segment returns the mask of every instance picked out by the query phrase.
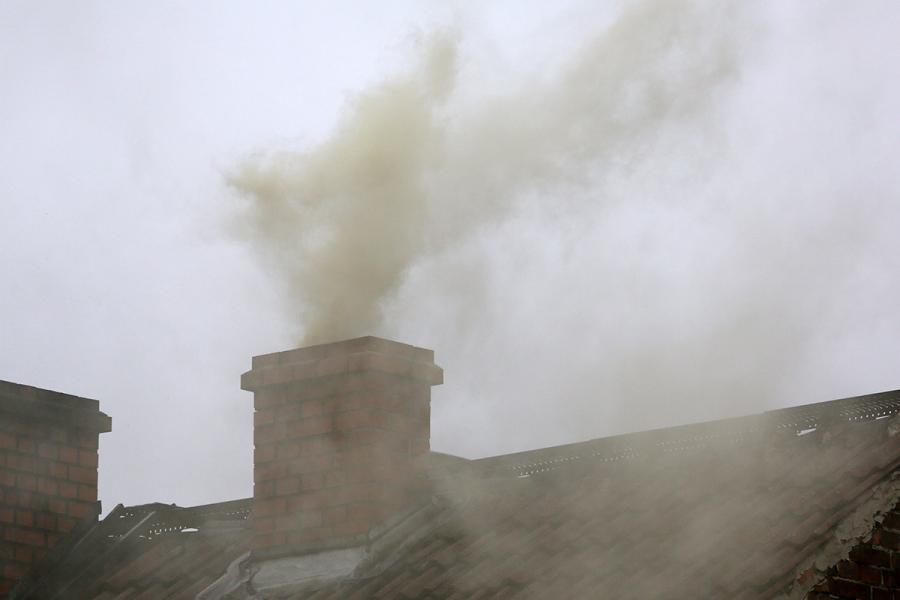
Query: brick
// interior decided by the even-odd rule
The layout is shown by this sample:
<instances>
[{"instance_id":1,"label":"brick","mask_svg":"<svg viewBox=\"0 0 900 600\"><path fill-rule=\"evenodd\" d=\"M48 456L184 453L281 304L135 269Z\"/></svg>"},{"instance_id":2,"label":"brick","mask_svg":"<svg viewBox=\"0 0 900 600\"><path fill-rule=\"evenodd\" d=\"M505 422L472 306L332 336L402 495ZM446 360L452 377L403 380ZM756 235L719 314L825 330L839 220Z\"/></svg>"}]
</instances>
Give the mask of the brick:
<instances>
[{"instance_id":1,"label":"brick","mask_svg":"<svg viewBox=\"0 0 900 600\"><path fill-rule=\"evenodd\" d=\"M272 479L268 481L261 482L254 484L254 499L268 498L275 495L275 483Z\"/></svg>"},{"instance_id":2,"label":"brick","mask_svg":"<svg viewBox=\"0 0 900 600\"><path fill-rule=\"evenodd\" d=\"M4 530L4 540L15 543L24 544L30 546L43 546L45 543L44 533L39 531L9 527Z\"/></svg>"},{"instance_id":3,"label":"brick","mask_svg":"<svg viewBox=\"0 0 900 600\"><path fill-rule=\"evenodd\" d=\"M64 500L59 498L53 498L48 500L48 504L47 508L52 512L58 514L65 514L66 510L66 504Z\"/></svg>"},{"instance_id":4,"label":"brick","mask_svg":"<svg viewBox=\"0 0 900 600\"><path fill-rule=\"evenodd\" d=\"M874 567L862 565L859 569L859 580L865 583L876 585L882 585L882 571Z\"/></svg>"},{"instance_id":5,"label":"brick","mask_svg":"<svg viewBox=\"0 0 900 600\"><path fill-rule=\"evenodd\" d=\"M323 483L323 487L330 488L342 485L348 481L347 474L342 470L332 470L324 474L325 478Z\"/></svg>"},{"instance_id":6,"label":"brick","mask_svg":"<svg viewBox=\"0 0 900 600\"><path fill-rule=\"evenodd\" d=\"M287 499L287 512L291 513L308 510L317 510L347 503L340 495L341 490L337 489L323 489L317 491L296 496L291 497Z\"/></svg>"},{"instance_id":7,"label":"brick","mask_svg":"<svg viewBox=\"0 0 900 600\"><path fill-rule=\"evenodd\" d=\"M56 517L57 527L58 531L62 533L66 533L70 531L74 528L77 523L77 520L70 517L62 516Z\"/></svg>"},{"instance_id":8,"label":"brick","mask_svg":"<svg viewBox=\"0 0 900 600\"><path fill-rule=\"evenodd\" d=\"M5 432L0 432L0 448L4 449L9 448L16 448L17 444L16 436Z\"/></svg>"},{"instance_id":9,"label":"brick","mask_svg":"<svg viewBox=\"0 0 900 600\"><path fill-rule=\"evenodd\" d=\"M67 514L77 519L84 519L90 516L92 512L92 507L90 503L72 501L67 503Z\"/></svg>"},{"instance_id":10,"label":"brick","mask_svg":"<svg viewBox=\"0 0 900 600\"><path fill-rule=\"evenodd\" d=\"M34 473L38 475L42 475L44 476L49 475L50 465L53 462L49 459L45 458L37 458L34 462Z\"/></svg>"},{"instance_id":11,"label":"brick","mask_svg":"<svg viewBox=\"0 0 900 600\"><path fill-rule=\"evenodd\" d=\"M277 441L274 425L267 425L254 428L254 445L260 445Z\"/></svg>"},{"instance_id":12,"label":"brick","mask_svg":"<svg viewBox=\"0 0 900 600\"><path fill-rule=\"evenodd\" d=\"M353 447L370 446L387 442L393 435L386 431L379 429L354 429L352 430L339 432L338 438L342 446Z\"/></svg>"},{"instance_id":13,"label":"brick","mask_svg":"<svg viewBox=\"0 0 900 600\"><path fill-rule=\"evenodd\" d=\"M296 477L284 477L276 480L276 495L280 496L294 494L300 490L300 480Z\"/></svg>"},{"instance_id":14,"label":"brick","mask_svg":"<svg viewBox=\"0 0 900 600\"><path fill-rule=\"evenodd\" d=\"M373 410L361 409L337 414L334 418L334 427L340 430L362 428L379 428L383 429L386 425L386 419L384 414Z\"/></svg>"},{"instance_id":15,"label":"brick","mask_svg":"<svg viewBox=\"0 0 900 600\"><path fill-rule=\"evenodd\" d=\"M260 390L254 393L254 409L259 410L275 407L285 402L284 392L281 390L269 388L271 389Z\"/></svg>"},{"instance_id":16,"label":"brick","mask_svg":"<svg viewBox=\"0 0 900 600\"><path fill-rule=\"evenodd\" d=\"M300 479L300 488L303 492L317 490L324 486L325 478L324 473L309 473L301 476Z\"/></svg>"},{"instance_id":17,"label":"brick","mask_svg":"<svg viewBox=\"0 0 900 600\"><path fill-rule=\"evenodd\" d=\"M258 502L254 502L253 507L253 518L270 516L284 514L287 509L287 501L283 498L273 498L271 499L263 500Z\"/></svg>"},{"instance_id":18,"label":"brick","mask_svg":"<svg viewBox=\"0 0 900 600\"><path fill-rule=\"evenodd\" d=\"M14 523L14 513L13 509L6 507L0 507L0 523Z\"/></svg>"},{"instance_id":19,"label":"brick","mask_svg":"<svg viewBox=\"0 0 900 600\"><path fill-rule=\"evenodd\" d=\"M296 512L287 514L277 518L275 521L276 528L280 530L293 530L315 528L320 528L323 524L323 516L321 511L313 510L312 511Z\"/></svg>"},{"instance_id":20,"label":"brick","mask_svg":"<svg viewBox=\"0 0 900 600\"><path fill-rule=\"evenodd\" d=\"M35 527L47 530L57 530L57 517L50 513L42 512L35 515Z\"/></svg>"},{"instance_id":21,"label":"brick","mask_svg":"<svg viewBox=\"0 0 900 600\"><path fill-rule=\"evenodd\" d=\"M286 534L282 532L274 532L269 534L254 535L251 542L253 549L259 549L283 546L286 542Z\"/></svg>"},{"instance_id":22,"label":"brick","mask_svg":"<svg viewBox=\"0 0 900 600\"><path fill-rule=\"evenodd\" d=\"M304 418L319 416L326 412L326 407L333 406L333 403L327 403L321 400L310 400L302 403L300 406L300 416Z\"/></svg>"},{"instance_id":23,"label":"brick","mask_svg":"<svg viewBox=\"0 0 900 600\"><path fill-rule=\"evenodd\" d=\"M78 499L89 502L93 502L97 500L97 491L95 487L87 485L81 484L78 487Z\"/></svg>"},{"instance_id":24,"label":"brick","mask_svg":"<svg viewBox=\"0 0 900 600\"><path fill-rule=\"evenodd\" d=\"M58 494L58 486L56 482L50 479L44 478L43 477L38 480L38 492L44 494L54 496Z\"/></svg>"},{"instance_id":25,"label":"brick","mask_svg":"<svg viewBox=\"0 0 900 600\"><path fill-rule=\"evenodd\" d=\"M68 482L59 482L58 487L58 491L59 495L65 498L76 498L78 494L77 495L78 488L77 484L72 483Z\"/></svg>"},{"instance_id":26,"label":"brick","mask_svg":"<svg viewBox=\"0 0 900 600\"><path fill-rule=\"evenodd\" d=\"M33 561L34 554L34 550L32 547L20 545L16 545L14 548L14 559L20 561L24 562L29 563Z\"/></svg>"},{"instance_id":27,"label":"brick","mask_svg":"<svg viewBox=\"0 0 900 600\"><path fill-rule=\"evenodd\" d=\"M258 427L262 425L265 425L273 423L275 419L275 411L272 409L265 409L263 410L258 410L254 412L254 427Z\"/></svg>"},{"instance_id":28,"label":"brick","mask_svg":"<svg viewBox=\"0 0 900 600\"><path fill-rule=\"evenodd\" d=\"M276 455L279 460L291 459L300 455L302 446L301 448L301 442L292 440L293 441L286 441L278 443L276 447Z\"/></svg>"},{"instance_id":29,"label":"brick","mask_svg":"<svg viewBox=\"0 0 900 600\"><path fill-rule=\"evenodd\" d=\"M398 465L403 463L398 461L408 461L408 455L390 452L384 448L382 444L367 446L355 446L347 450L336 455L336 460L337 464L340 468L344 468L362 465L372 466L377 464L386 465Z\"/></svg>"},{"instance_id":30,"label":"brick","mask_svg":"<svg viewBox=\"0 0 900 600\"><path fill-rule=\"evenodd\" d=\"M332 439L328 436L316 436L304 439L300 442L300 455L304 457L333 453L335 449L335 445Z\"/></svg>"},{"instance_id":31,"label":"brick","mask_svg":"<svg viewBox=\"0 0 900 600\"><path fill-rule=\"evenodd\" d=\"M78 460L78 452L76 448L70 447L61 447L58 451L58 459L63 462L72 464L76 464Z\"/></svg>"},{"instance_id":32,"label":"brick","mask_svg":"<svg viewBox=\"0 0 900 600\"><path fill-rule=\"evenodd\" d=\"M411 457L420 456L426 454L430 452L430 440L426 439L424 440L414 440L410 442L409 453Z\"/></svg>"},{"instance_id":33,"label":"brick","mask_svg":"<svg viewBox=\"0 0 900 600\"><path fill-rule=\"evenodd\" d=\"M28 474L18 474L16 477L16 487L19 489L32 492L36 490L37 486L37 479L34 475Z\"/></svg>"},{"instance_id":34,"label":"brick","mask_svg":"<svg viewBox=\"0 0 900 600\"><path fill-rule=\"evenodd\" d=\"M8 578L17 580L23 577L28 572L28 565L23 563L13 562L5 565L3 569L3 575Z\"/></svg>"},{"instance_id":35,"label":"brick","mask_svg":"<svg viewBox=\"0 0 900 600\"><path fill-rule=\"evenodd\" d=\"M66 444L69 440L68 430L55 427L51 429L49 437L52 441L58 444Z\"/></svg>"},{"instance_id":36,"label":"brick","mask_svg":"<svg viewBox=\"0 0 900 600\"><path fill-rule=\"evenodd\" d=\"M32 511L26 510L16 510L15 519L16 524L25 527L33 527L34 523L34 515Z\"/></svg>"},{"instance_id":37,"label":"brick","mask_svg":"<svg viewBox=\"0 0 900 600\"><path fill-rule=\"evenodd\" d=\"M254 452L254 463L257 464L268 462L275 459L276 453L276 448L275 444L264 444L255 447Z\"/></svg>"},{"instance_id":38,"label":"brick","mask_svg":"<svg viewBox=\"0 0 900 600\"><path fill-rule=\"evenodd\" d=\"M883 567L890 567L891 563L891 557L890 553L867 545L861 545L852 549L849 555L850 559L859 563L869 565Z\"/></svg>"},{"instance_id":39,"label":"brick","mask_svg":"<svg viewBox=\"0 0 900 600\"><path fill-rule=\"evenodd\" d=\"M900 531L900 513L892 511L886 515L883 524L884 528L893 530Z\"/></svg>"},{"instance_id":40,"label":"brick","mask_svg":"<svg viewBox=\"0 0 900 600\"><path fill-rule=\"evenodd\" d=\"M275 519L271 517L257 517L252 520L252 525L254 533L268 533L274 530L275 526Z\"/></svg>"},{"instance_id":41,"label":"brick","mask_svg":"<svg viewBox=\"0 0 900 600\"><path fill-rule=\"evenodd\" d=\"M891 591L881 588L873 588L871 591L871 600L894 600L894 596Z\"/></svg>"},{"instance_id":42,"label":"brick","mask_svg":"<svg viewBox=\"0 0 900 600\"><path fill-rule=\"evenodd\" d=\"M48 466L48 474L55 478L66 479L68 472L68 468L64 463L53 461Z\"/></svg>"},{"instance_id":43,"label":"brick","mask_svg":"<svg viewBox=\"0 0 900 600\"><path fill-rule=\"evenodd\" d=\"M293 402L280 406L277 410L277 419L280 421L292 421L301 418L301 409L302 403L297 402Z\"/></svg>"},{"instance_id":44,"label":"brick","mask_svg":"<svg viewBox=\"0 0 900 600\"><path fill-rule=\"evenodd\" d=\"M323 512L324 523L327 525L332 525L347 520L347 505L341 505L324 509Z\"/></svg>"},{"instance_id":45,"label":"brick","mask_svg":"<svg viewBox=\"0 0 900 600\"><path fill-rule=\"evenodd\" d=\"M97 473L96 469L73 466L68 466L68 479L73 482L85 484L97 485Z\"/></svg>"},{"instance_id":46,"label":"brick","mask_svg":"<svg viewBox=\"0 0 900 600\"><path fill-rule=\"evenodd\" d=\"M349 537L366 534L371 527L372 523L362 520L348 520L334 525L332 529L334 536L338 538Z\"/></svg>"},{"instance_id":47,"label":"brick","mask_svg":"<svg viewBox=\"0 0 900 600\"><path fill-rule=\"evenodd\" d=\"M7 504L10 505L26 508L33 508L37 503L32 492L19 489L7 493Z\"/></svg>"},{"instance_id":48,"label":"brick","mask_svg":"<svg viewBox=\"0 0 900 600\"><path fill-rule=\"evenodd\" d=\"M85 467L90 467L96 469L98 466L98 455L96 451L88 450L78 450L78 464Z\"/></svg>"},{"instance_id":49,"label":"brick","mask_svg":"<svg viewBox=\"0 0 900 600\"><path fill-rule=\"evenodd\" d=\"M882 529L877 532L878 542L872 542L881 547L893 550L900 550L900 533L895 532Z\"/></svg>"},{"instance_id":50,"label":"brick","mask_svg":"<svg viewBox=\"0 0 900 600\"><path fill-rule=\"evenodd\" d=\"M301 475L311 473L328 471L334 467L335 463L335 455L331 454L319 454L305 457L298 460L290 462L288 468L290 473L294 475Z\"/></svg>"},{"instance_id":51,"label":"brick","mask_svg":"<svg viewBox=\"0 0 900 600\"><path fill-rule=\"evenodd\" d=\"M277 480L284 477L288 473L287 466L284 462L271 462L259 466L254 469L254 482L257 483L270 480Z\"/></svg>"},{"instance_id":52,"label":"brick","mask_svg":"<svg viewBox=\"0 0 900 600\"><path fill-rule=\"evenodd\" d=\"M342 394L335 399L335 407L334 409L336 413L358 410L362 409L367 406L367 394L360 391Z\"/></svg>"},{"instance_id":53,"label":"brick","mask_svg":"<svg viewBox=\"0 0 900 600\"><path fill-rule=\"evenodd\" d=\"M377 498L378 494L384 491L379 483L360 483L356 484L350 484L334 489L337 497L333 502L329 502L325 505L349 504L359 502L367 502Z\"/></svg>"},{"instance_id":54,"label":"brick","mask_svg":"<svg viewBox=\"0 0 900 600\"><path fill-rule=\"evenodd\" d=\"M98 436L92 433L83 431L79 431L77 435L77 443L80 448L97 450L98 446Z\"/></svg>"},{"instance_id":55,"label":"brick","mask_svg":"<svg viewBox=\"0 0 900 600\"><path fill-rule=\"evenodd\" d=\"M288 538L291 544L308 544L327 540L334 537L332 528L324 527L322 528L314 528L302 529L297 531L291 532Z\"/></svg>"},{"instance_id":56,"label":"brick","mask_svg":"<svg viewBox=\"0 0 900 600\"><path fill-rule=\"evenodd\" d=\"M291 422L288 428L289 435L296 436L301 436L320 435L332 431L335 425L333 421L330 417L311 417Z\"/></svg>"},{"instance_id":57,"label":"brick","mask_svg":"<svg viewBox=\"0 0 900 600\"><path fill-rule=\"evenodd\" d=\"M11 468L20 471L33 472L35 467L34 457L16 454L8 456L7 461L7 465Z\"/></svg>"},{"instance_id":58,"label":"brick","mask_svg":"<svg viewBox=\"0 0 900 600\"><path fill-rule=\"evenodd\" d=\"M27 438L19 438L17 446L19 452L30 454L36 453L36 446L34 440Z\"/></svg>"},{"instance_id":59,"label":"brick","mask_svg":"<svg viewBox=\"0 0 900 600\"><path fill-rule=\"evenodd\" d=\"M267 386L284 384L290 382L293 378L290 367L280 367L276 366L271 368L263 369L258 372L258 375L262 377L263 384Z\"/></svg>"},{"instance_id":60,"label":"brick","mask_svg":"<svg viewBox=\"0 0 900 600\"><path fill-rule=\"evenodd\" d=\"M835 578L830 578L827 584L828 591L833 594L850 598L869 599L869 587L863 584L857 582Z\"/></svg>"},{"instance_id":61,"label":"brick","mask_svg":"<svg viewBox=\"0 0 900 600\"><path fill-rule=\"evenodd\" d=\"M315 366L315 372L318 377L336 375L346 373L350 367L350 361L346 355L341 356L334 356L322 359Z\"/></svg>"},{"instance_id":62,"label":"brick","mask_svg":"<svg viewBox=\"0 0 900 600\"><path fill-rule=\"evenodd\" d=\"M383 516L384 511L377 506L369 503L359 503L357 504L348 505L347 510L347 516L349 520L366 521L372 523Z\"/></svg>"},{"instance_id":63,"label":"brick","mask_svg":"<svg viewBox=\"0 0 900 600\"><path fill-rule=\"evenodd\" d=\"M42 458L48 458L46 459L56 460L58 455L58 449L56 445L47 442L43 442L38 445L38 456Z\"/></svg>"}]
</instances>

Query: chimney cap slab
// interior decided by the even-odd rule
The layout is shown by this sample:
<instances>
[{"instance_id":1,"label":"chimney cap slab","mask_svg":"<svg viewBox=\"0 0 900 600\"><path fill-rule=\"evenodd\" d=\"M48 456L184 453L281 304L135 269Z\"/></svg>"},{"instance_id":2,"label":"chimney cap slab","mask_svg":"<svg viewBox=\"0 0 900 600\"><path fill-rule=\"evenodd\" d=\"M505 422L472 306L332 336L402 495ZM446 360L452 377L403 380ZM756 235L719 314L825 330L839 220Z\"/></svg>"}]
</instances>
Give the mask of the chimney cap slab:
<instances>
[{"instance_id":1,"label":"chimney cap slab","mask_svg":"<svg viewBox=\"0 0 900 600\"><path fill-rule=\"evenodd\" d=\"M99 410L99 402L95 400L31 386L4 381L0 381L0 412L31 420L55 423L65 426L90 430L99 433L111 432L111 418Z\"/></svg>"},{"instance_id":2,"label":"chimney cap slab","mask_svg":"<svg viewBox=\"0 0 900 600\"><path fill-rule=\"evenodd\" d=\"M254 391L267 387L326 377L366 371L374 371L436 385L443 383L443 370L433 363L434 354L431 350L372 336L358 338L252 357L252 370L242 374L241 386L243 390Z\"/></svg>"}]
</instances>

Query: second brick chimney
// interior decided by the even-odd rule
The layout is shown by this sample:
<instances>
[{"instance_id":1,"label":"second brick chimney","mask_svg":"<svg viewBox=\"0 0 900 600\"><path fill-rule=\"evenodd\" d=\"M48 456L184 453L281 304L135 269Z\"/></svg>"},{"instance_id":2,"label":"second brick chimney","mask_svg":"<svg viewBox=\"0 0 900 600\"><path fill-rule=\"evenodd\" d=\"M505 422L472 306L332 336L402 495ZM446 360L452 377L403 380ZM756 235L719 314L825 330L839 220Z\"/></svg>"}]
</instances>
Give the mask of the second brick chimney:
<instances>
[{"instance_id":1,"label":"second brick chimney","mask_svg":"<svg viewBox=\"0 0 900 600\"><path fill-rule=\"evenodd\" d=\"M242 389L254 392L254 454L253 555L261 559L357 545L365 541L367 532L393 515L416 506L425 490L421 464L430 451L430 387L442 383L443 371L433 363L433 351L375 337L361 338L253 357L253 369L242 376Z\"/></svg>"},{"instance_id":2,"label":"second brick chimney","mask_svg":"<svg viewBox=\"0 0 900 600\"><path fill-rule=\"evenodd\" d=\"M98 435L111 430L111 419L99 410L99 403L94 400L0 380L0 598L4 597L19 579L66 535L80 523L96 520L100 510L97 494Z\"/></svg>"}]
</instances>

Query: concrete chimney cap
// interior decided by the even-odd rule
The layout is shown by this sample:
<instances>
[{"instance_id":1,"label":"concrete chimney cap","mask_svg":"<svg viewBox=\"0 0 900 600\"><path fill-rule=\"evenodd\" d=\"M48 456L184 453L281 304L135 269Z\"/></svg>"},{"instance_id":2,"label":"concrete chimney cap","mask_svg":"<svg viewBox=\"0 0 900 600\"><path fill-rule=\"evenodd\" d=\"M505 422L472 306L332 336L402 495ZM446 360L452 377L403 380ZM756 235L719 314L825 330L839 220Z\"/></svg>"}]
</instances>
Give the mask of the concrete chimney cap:
<instances>
[{"instance_id":1,"label":"concrete chimney cap","mask_svg":"<svg viewBox=\"0 0 900 600\"><path fill-rule=\"evenodd\" d=\"M431 350L373 336L367 336L348 340L256 356L252 360L252 369L242 375L241 388L252 392L269 386L280 385L311 379L364 371L375 371L437 385L443 383L443 370L433 363L435 353Z\"/></svg>"}]
</instances>

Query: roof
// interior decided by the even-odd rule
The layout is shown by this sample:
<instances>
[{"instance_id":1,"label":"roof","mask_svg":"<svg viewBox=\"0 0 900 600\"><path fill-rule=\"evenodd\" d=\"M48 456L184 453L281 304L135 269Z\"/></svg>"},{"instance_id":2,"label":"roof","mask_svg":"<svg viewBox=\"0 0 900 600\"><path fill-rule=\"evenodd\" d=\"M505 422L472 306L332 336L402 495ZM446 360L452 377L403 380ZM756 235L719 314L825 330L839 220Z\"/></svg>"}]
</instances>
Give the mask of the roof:
<instances>
[{"instance_id":1,"label":"roof","mask_svg":"<svg viewBox=\"0 0 900 600\"><path fill-rule=\"evenodd\" d=\"M80 531L63 542L14 589L10 598L89 598L93 599L132 598L154 599L171 598L192 598L222 574L235 555L245 552L248 538L245 524L251 508L251 499L233 501L187 508L157 503L131 507L117 506L99 523L83 525Z\"/></svg>"},{"instance_id":2,"label":"roof","mask_svg":"<svg viewBox=\"0 0 900 600\"><path fill-rule=\"evenodd\" d=\"M802 594L855 543L871 532L874 517L897 505L900 487L893 474L900 466L900 390L770 412L752 416L599 439L575 444L472 461L442 457L432 471L433 495L428 522L397 551L355 576L279 597L330 599L372 598L444 599L467 598L653 598L766 598ZM249 499L188 509L159 504L117 509L79 539L58 549L11 597L192 598L242 561L247 552Z\"/></svg>"}]
</instances>

